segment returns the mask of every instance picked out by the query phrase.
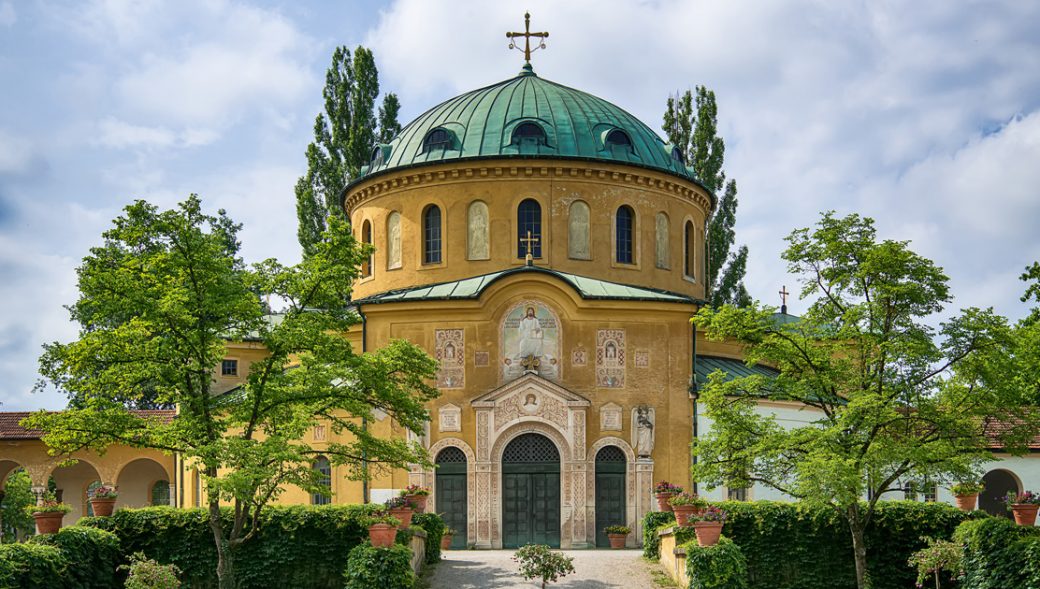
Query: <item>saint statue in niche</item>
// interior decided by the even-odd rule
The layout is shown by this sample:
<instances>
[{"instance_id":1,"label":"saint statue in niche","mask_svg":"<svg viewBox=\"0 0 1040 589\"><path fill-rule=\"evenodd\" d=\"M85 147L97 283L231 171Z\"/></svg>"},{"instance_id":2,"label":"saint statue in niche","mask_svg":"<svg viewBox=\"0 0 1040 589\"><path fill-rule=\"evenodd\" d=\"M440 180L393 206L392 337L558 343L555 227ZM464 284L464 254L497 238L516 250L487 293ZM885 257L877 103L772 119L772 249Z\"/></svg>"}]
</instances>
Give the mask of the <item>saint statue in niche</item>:
<instances>
[{"instance_id":1,"label":"saint statue in niche","mask_svg":"<svg viewBox=\"0 0 1040 589\"><path fill-rule=\"evenodd\" d=\"M653 433L654 427L652 410L646 406L640 406L636 408L636 439L637 453L639 457L649 457L652 453L654 442Z\"/></svg>"},{"instance_id":2,"label":"saint statue in niche","mask_svg":"<svg viewBox=\"0 0 1040 589\"><path fill-rule=\"evenodd\" d=\"M455 357L455 350L454 346L450 343L445 345L444 352L444 360L453 360Z\"/></svg>"},{"instance_id":3,"label":"saint statue in niche","mask_svg":"<svg viewBox=\"0 0 1040 589\"><path fill-rule=\"evenodd\" d=\"M517 303L506 315L502 325L501 340L503 381L508 382L529 371L553 380L559 377L559 362L560 330L557 318L544 304L531 301Z\"/></svg>"},{"instance_id":4,"label":"saint statue in niche","mask_svg":"<svg viewBox=\"0 0 1040 589\"><path fill-rule=\"evenodd\" d=\"M401 268L401 233L400 222L401 218L400 213L395 211L390 214L388 221L388 269Z\"/></svg>"},{"instance_id":5,"label":"saint statue in niche","mask_svg":"<svg viewBox=\"0 0 1040 589\"><path fill-rule=\"evenodd\" d=\"M488 212L487 205L479 201L473 203L469 208L468 231L468 258L474 260L487 259L489 255L488 230Z\"/></svg>"}]
</instances>

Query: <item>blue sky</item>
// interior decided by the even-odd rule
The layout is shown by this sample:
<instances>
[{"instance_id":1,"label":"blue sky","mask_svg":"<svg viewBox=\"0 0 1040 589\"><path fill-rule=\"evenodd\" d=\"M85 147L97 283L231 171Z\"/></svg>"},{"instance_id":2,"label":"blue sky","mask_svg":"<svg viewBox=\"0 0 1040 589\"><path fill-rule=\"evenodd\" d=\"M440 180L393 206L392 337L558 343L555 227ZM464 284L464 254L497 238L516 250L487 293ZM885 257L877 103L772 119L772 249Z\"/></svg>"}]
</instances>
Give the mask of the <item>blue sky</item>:
<instances>
[{"instance_id":1,"label":"blue sky","mask_svg":"<svg viewBox=\"0 0 1040 589\"><path fill-rule=\"evenodd\" d=\"M0 399L3 411L62 407L65 397L55 392L32 394L41 343L76 337L63 306L75 300L75 268L122 206L139 197L168 207L195 191L211 209L223 207L243 225L244 254L250 262L272 256L290 262L298 259L293 184L305 168L304 153L320 103L324 73L335 45L366 45L375 51L383 89L400 95L403 122L453 95L512 76L522 63L520 55L507 49L503 32L521 27L523 11L531 10L535 29L551 31L547 49L533 59L539 75L605 97L658 128L667 94L703 83L718 92L721 131L727 142L727 173L741 188L737 239L750 247L748 286L755 297L775 305L780 285L795 286L779 258L784 236L830 209L873 216L883 237L912 240L914 249L945 267L956 299L952 307L991 306L1015 319L1025 314L1018 274L1040 254L1040 2L836 2L793 0L750 2L577 0L568 2L447 0L304 2L92 1L40 2L0 0L0 337Z\"/></svg>"}]
</instances>

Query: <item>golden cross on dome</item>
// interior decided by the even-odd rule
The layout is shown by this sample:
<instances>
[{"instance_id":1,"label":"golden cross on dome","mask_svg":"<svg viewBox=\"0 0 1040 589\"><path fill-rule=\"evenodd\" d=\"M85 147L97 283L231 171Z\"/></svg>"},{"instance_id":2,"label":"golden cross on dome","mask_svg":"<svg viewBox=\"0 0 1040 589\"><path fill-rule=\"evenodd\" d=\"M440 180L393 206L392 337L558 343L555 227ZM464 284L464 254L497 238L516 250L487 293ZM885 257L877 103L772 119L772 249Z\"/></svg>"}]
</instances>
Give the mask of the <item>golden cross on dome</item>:
<instances>
[{"instance_id":1,"label":"golden cross on dome","mask_svg":"<svg viewBox=\"0 0 1040 589\"><path fill-rule=\"evenodd\" d=\"M532 244L536 244L540 241L538 237L532 237L531 231L528 230L525 238L521 238L519 241L525 244L526 250L526 261L528 265L531 265L532 259Z\"/></svg>"},{"instance_id":2,"label":"golden cross on dome","mask_svg":"<svg viewBox=\"0 0 1040 589\"><path fill-rule=\"evenodd\" d=\"M530 14L525 12L525 32L507 32L506 37L510 39L509 49L519 49L516 43L515 39L521 37L525 37L525 45L523 50L526 62L530 64L531 55L535 50L546 47L544 40L549 36L549 32L530 32ZM538 44L532 50L530 42L532 37L539 38Z\"/></svg>"}]
</instances>

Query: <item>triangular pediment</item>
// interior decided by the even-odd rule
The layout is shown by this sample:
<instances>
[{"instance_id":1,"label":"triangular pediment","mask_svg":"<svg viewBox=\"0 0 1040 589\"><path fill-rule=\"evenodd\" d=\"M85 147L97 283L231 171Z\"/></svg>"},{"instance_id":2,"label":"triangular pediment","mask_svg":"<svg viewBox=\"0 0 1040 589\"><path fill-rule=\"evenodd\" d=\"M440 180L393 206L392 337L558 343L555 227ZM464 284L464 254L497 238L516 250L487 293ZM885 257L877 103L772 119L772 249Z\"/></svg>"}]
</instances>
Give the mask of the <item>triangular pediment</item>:
<instances>
[{"instance_id":1,"label":"triangular pediment","mask_svg":"<svg viewBox=\"0 0 1040 589\"><path fill-rule=\"evenodd\" d=\"M568 406L575 407L584 407L590 405L590 400L532 372L521 376L472 400L471 404L475 407L493 407L499 400L528 389L536 389L545 394L555 397L561 402Z\"/></svg>"}]
</instances>

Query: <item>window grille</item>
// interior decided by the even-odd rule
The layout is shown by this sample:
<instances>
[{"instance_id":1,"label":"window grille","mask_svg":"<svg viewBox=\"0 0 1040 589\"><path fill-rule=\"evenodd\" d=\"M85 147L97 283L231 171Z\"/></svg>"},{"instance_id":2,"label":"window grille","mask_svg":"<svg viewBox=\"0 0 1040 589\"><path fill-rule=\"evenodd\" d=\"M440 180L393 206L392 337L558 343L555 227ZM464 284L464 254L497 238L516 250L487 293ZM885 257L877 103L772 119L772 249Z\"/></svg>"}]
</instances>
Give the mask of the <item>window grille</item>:
<instances>
[{"instance_id":1,"label":"window grille","mask_svg":"<svg viewBox=\"0 0 1040 589\"><path fill-rule=\"evenodd\" d=\"M596 455L596 462L626 462L626 457L623 451L616 446L610 445L602 448Z\"/></svg>"},{"instance_id":2,"label":"window grille","mask_svg":"<svg viewBox=\"0 0 1040 589\"><path fill-rule=\"evenodd\" d=\"M558 450L553 442L544 436L538 434L528 433L520 436L509 443L504 452L502 462L507 463L551 463L560 461L560 456Z\"/></svg>"},{"instance_id":3,"label":"window grille","mask_svg":"<svg viewBox=\"0 0 1040 589\"><path fill-rule=\"evenodd\" d=\"M456 447L447 447L439 452L436 458L436 463L440 464L451 463L466 463L466 458L464 452L460 449Z\"/></svg>"}]
</instances>

